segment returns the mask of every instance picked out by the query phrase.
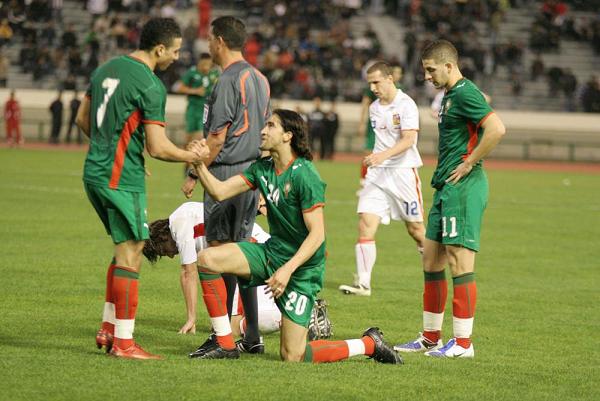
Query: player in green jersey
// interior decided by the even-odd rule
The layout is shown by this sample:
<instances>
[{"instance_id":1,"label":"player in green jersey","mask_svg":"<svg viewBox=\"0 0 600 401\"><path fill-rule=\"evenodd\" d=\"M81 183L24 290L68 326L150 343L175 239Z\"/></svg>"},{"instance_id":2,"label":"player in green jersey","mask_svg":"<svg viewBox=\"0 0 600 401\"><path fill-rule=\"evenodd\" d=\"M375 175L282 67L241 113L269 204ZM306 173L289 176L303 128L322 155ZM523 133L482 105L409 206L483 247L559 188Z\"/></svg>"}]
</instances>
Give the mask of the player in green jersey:
<instances>
[{"instance_id":1,"label":"player in green jersey","mask_svg":"<svg viewBox=\"0 0 600 401\"><path fill-rule=\"evenodd\" d=\"M254 161L245 171L224 181L216 179L204 164L197 165L196 171L205 190L218 202L250 190L259 190L266 200L271 238L264 244L245 242L224 244L201 251L198 256L198 268L204 291L204 299L217 338L231 333L230 323L223 311L226 299L225 285L219 273L231 273L244 280L240 283L248 287L266 284L268 293L272 294L282 315L280 354L284 361L329 362L360 354L371 356L379 362L402 363L399 355L383 342L382 333L376 328L368 329L361 339L345 341L316 341L306 344L309 321L316 295L322 289L325 267L325 234L323 209L325 201L325 186L311 161L312 157L308 145L306 124L300 115L293 110L274 110L261 132L260 150L269 152L271 156ZM212 349L202 354L199 359L239 358L238 349L227 350L217 343Z\"/></svg>"},{"instance_id":2,"label":"player in green jersey","mask_svg":"<svg viewBox=\"0 0 600 401\"><path fill-rule=\"evenodd\" d=\"M114 58L98 68L92 75L88 91L78 111L76 123L90 139L90 146L85 162L83 178L85 189L89 199L114 243L114 258L108 269L106 292L102 328L97 332L96 341L98 348L105 346L112 356L134 359L158 359L159 357L146 352L133 341L133 334L138 298L138 281L144 244L149 235L146 212L144 145L152 157L167 161L194 163L202 160L209 154L197 143L190 144L190 150L182 150L170 142L165 133L165 115L166 91L162 83L153 71L157 67L163 71L178 58L182 40L180 28L173 19L157 18L147 22L142 29L139 49L128 55Z\"/></svg>"},{"instance_id":3,"label":"player in green jersey","mask_svg":"<svg viewBox=\"0 0 600 401\"><path fill-rule=\"evenodd\" d=\"M424 278L423 332L415 341L397 345L395 349L402 352L422 352L431 357L474 357L474 350L471 338L477 294L474 275L475 254L479 249L479 235L483 214L488 198L488 182L482 167L482 160L499 142L505 132L505 127L500 119L489 106L480 90L469 80L463 77L458 67L458 53L449 41L439 40L433 42L424 49L422 59L426 80L431 81L436 88L446 90L439 113L438 128L439 132L438 163L432 179L432 185L435 189L434 200L429 214L423 258ZM447 294L447 283L444 270L447 263L450 267L453 283L453 325L454 337L442 346L441 331Z\"/></svg>"},{"instance_id":4,"label":"player in green jersey","mask_svg":"<svg viewBox=\"0 0 600 401\"><path fill-rule=\"evenodd\" d=\"M188 143L195 139L201 139L203 135L204 123L203 123L205 103L218 79L219 75L218 71L214 69L210 54L203 52L200 56L197 64L186 72L176 86L178 93L186 94L188 102L185 115L186 127L186 131L188 135L187 142Z\"/></svg>"}]
</instances>

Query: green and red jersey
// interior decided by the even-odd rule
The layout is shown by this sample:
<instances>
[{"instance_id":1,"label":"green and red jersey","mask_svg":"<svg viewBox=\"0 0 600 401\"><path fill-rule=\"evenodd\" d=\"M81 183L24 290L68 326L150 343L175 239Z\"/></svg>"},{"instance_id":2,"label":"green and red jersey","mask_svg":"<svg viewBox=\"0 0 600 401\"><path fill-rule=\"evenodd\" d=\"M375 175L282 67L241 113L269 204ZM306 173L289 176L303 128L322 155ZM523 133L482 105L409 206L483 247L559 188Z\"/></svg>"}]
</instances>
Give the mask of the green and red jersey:
<instances>
[{"instance_id":1,"label":"green and red jersey","mask_svg":"<svg viewBox=\"0 0 600 401\"><path fill-rule=\"evenodd\" d=\"M188 109L194 109L202 113L204 112L204 105L219 77L219 71L215 69L211 69L207 74L204 74L197 69L194 65L182 76L181 81L187 86L191 88L197 88L201 87L205 88L205 95L202 96L198 95L187 95L188 103Z\"/></svg>"},{"instance_id":2,"label":"green and red jersey","mask_svg":"<svg viewBox=\"0 0 600 401\"><path fill-rule=\"evenodd\" d=\"M267 251L288 260L294 256L309 233L304 221L303 213L318 207L323 207L325 202L325 190L326 186L313 164L304 158L297 158L283 171L276 171L272 158L262 158L250 165L241 175L249 186L260 191L266 200L269 229L271 239L266 242ZM325 261L325 244L324 242L305 264L301 268L306 268L323 265Z\"/></svg>"},{"instance_id":3,"label":"green and red jersey","mask_svg":"<svg viewBox=\"0 0 600 401\"><path fill-rule=\"evenodd\" d=\"M154 124L165 125L166 88L145 62L129 56L121 56L112 59L94 71L86 95L90 100L90 147L85 161L83 180L91 184L135 192L145 192L145 173L143 152L145 143L144 124Z\"/></svg>"},{"instance_id":4,"label":"green and red jersey","mask_svg":"<svg viewBox=\"0 0 600 401\"><path fill-rule=\"evenodd\" d=\"M456 83L443 97L439 113L438 128L439 133L438 150L438 163L431 182L432 188L441 189L444 185L451 172L469 156L480 141L483 131L481 126L485 120L493 111L476 85L470 80L463 78ZM481 168L482 160L476 163L473 168Z\"/></svg>"}]
</instances>

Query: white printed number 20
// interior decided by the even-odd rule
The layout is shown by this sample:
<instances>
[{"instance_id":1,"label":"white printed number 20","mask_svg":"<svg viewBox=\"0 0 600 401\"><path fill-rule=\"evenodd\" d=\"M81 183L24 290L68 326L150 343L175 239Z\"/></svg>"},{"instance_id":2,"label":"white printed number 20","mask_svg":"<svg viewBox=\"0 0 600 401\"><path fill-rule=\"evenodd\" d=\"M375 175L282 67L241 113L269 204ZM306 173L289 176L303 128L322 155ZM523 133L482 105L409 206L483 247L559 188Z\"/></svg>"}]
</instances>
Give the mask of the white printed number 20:
<instances>
[{"instance_id":1,"label":"white printed number 20","mask_svg":"<svg viewBox=\"0 0 600 401\"><path fill-rule=\"evenodd\" d=\"M296 292L292 291L288 295L288 300L285 305L285 309L288 311L293 311L297 315L302 315L305 311L308 300L305 295L298 295Z\"/></svg>"},{"instance_id":2,"label":"white printed number 20","mask_svg":"<svg viewBox=\"0 0 600 401\"><path fill-rule=\"evenodd\" d=\"M116 89L120 82L120 80L111 78L105 78L102 83L102 88L107 90L104 96L102 104L99 107L96 114L96 118L97 126L101 127L105 116L107 105L111 97L114 93Z\"/></svg>"},{"instance_id":3,"label":"white printed number 20","mask_svg":"<svg viewBox=\"0 0 600 401\"><path fill-rule=\"evenodd\" d=\"M450 231L448 234L447 229L447 219L446 217L442 217L442 233L443 237L447 237L447 236L451 238L456 237L458 234L456 228L457 226L456 221L456 217L449 217L450 227Z\"/></svg>"}]
</instances>

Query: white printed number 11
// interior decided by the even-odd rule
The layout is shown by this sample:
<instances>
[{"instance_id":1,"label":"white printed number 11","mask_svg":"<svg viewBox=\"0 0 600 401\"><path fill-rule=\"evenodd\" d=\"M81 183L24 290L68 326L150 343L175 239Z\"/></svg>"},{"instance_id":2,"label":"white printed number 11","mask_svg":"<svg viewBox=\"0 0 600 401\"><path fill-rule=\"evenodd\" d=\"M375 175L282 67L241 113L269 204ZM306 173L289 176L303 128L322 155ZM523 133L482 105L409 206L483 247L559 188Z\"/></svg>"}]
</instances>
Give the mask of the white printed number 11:
<instances>
[{"instance_id":1,"label":"white printed number 11","mask_svg":"<svg viewBox=\"0 0 600 401\"><path fill-rule=\"evenodd\" d=\"M447 219L446 217L442 217L442 228L443 232L442 233L443 237L447 237L447 236L451 238L456 237L458 234L456 230L456 217L449 217L450 225L450 233L447 232Z\"/></svg>"},{"instance_id":2,"label":"white printed number 11","mask_svg":"<svg viewBox=\"0 0 600 401\"><path fill-rule=\"evenodd\" d=\"M105 78L102 82L102 88L107 90L104 96L102 104L99 107L96 114L96 120L98 128L100 128L103 122L105 116L107 105L111 97L114 93L116 89L120 82L120 80L111 78Z\"/></svg>"}]
</instances>

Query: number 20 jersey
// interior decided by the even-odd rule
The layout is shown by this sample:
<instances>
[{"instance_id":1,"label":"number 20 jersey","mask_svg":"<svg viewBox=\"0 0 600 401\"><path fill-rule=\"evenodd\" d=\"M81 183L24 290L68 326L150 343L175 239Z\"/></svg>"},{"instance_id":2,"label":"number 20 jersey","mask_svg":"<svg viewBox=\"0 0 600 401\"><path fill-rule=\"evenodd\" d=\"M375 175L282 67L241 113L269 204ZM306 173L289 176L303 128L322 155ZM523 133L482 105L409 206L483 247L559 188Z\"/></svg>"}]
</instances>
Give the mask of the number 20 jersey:
<instances>
[{"instance_id":1,"label":"number 20 jersey","mask_svg":"<svg viewBox=\"0 0 600 401\"><path fill-rule=\"evenodd\" d=\"M166 90L161 81L145 63L130 56L120 56L109 61L94 71L86 95L90 100L90 144L84 167L83 181L95 185L135 192L145 192L145 173L143 153L145 141L144 124L152 124L165 125Z\"/></svg>"}]
</instances>

